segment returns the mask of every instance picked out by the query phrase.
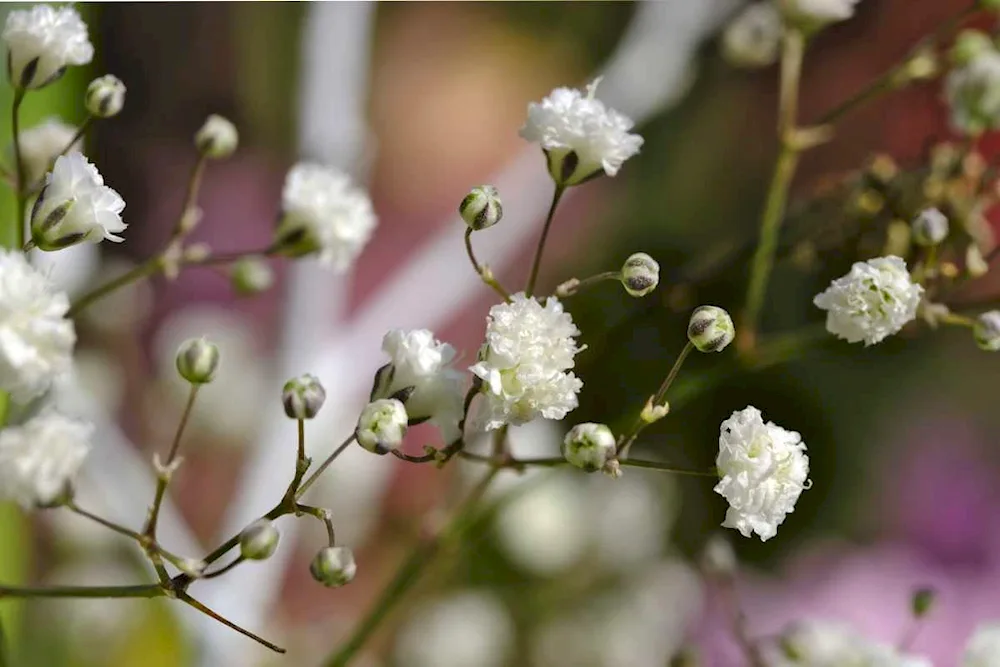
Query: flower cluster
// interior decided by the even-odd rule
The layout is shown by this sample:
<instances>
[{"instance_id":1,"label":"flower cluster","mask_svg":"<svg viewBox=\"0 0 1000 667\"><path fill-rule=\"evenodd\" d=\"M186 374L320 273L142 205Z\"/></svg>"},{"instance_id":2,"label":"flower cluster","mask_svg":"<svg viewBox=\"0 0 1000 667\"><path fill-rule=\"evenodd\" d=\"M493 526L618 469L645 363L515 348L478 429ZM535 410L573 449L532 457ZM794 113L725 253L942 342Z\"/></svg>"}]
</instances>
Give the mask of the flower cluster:
<instances>
[{"instance_id":1,"label":"flower cluster","mask_svg":"<svg viewBox=\"0 0 1000 667\"><path fill-rule=\"evenodd\" d=\"M21 88L36 88L44 86L57 78L68 65L82 65L91 62L94 51L88 37L87 27L76 10L71 7L54 8L48 5L37 5L29 10L15 10L8 14L2 37L8 49L8 70L12 84Z\"/></svg>"},{"instance_id":2,"label":"flower cluster","mask_svg":"<svg viewBox=\"0 0 1000 667\"><path fill-rule=\"evenodd\" d=\"M485 344L479 354L480 361L469 369L482 381L482 390L487 398L485 429L496 429L505 424L523 424L536 418L561 419L578 406L577 395L583 384L570 370L574 367L574 356L583 349L574 340L580 333L558 299L550 296L544 304L519 292L513 296L511 302L499 304L491 309L488 319Z\"/></svg>"},{"instance_id":3,"label":"flower cluster","mask_svg":"<svg viewBox=\"0 0 1000 667\"><path fill-rule=\"evenodd\" d=\"M9 426L0 431L0 498L14 501L26 508L53 503L67 490L67 486L80 468L90 448L89 440L93 429L90 425L68 418L52 410L48 410L19 426Z\"/></svg>"}]
</instances>

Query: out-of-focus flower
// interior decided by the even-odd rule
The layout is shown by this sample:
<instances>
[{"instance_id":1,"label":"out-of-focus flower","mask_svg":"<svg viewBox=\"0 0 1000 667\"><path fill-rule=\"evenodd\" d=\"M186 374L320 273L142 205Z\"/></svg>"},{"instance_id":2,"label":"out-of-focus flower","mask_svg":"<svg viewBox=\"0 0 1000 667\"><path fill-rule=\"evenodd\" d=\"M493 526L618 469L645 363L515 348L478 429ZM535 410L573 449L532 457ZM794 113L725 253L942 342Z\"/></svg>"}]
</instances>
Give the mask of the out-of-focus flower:
<instances>
[{"instance_id":1,"label":"out-of-focus flower","mask_svg":"<svg viewBox=\"0 0 1000 667\"><path fill-rule=\"evenodd\" d=\"M330 167L309 163L300 163L292 168L287 175L283 193L283 216L276 232L275 243L281 253L291 256L302 256L316 253L321 261L341 274L351 266L370 238L377 224L370 199L364 191L354 186L346 175Z\"/></svg>"},{"instance_id":2,"label":"out-of-focus flower","mask_svg":"<svg viewBox=\"0 0 1000 667\"><path fill-rule=\"evenodd\" d=\"M85 97L85 106L91 115L100 118L107 118L115 116L122 110L125 100L126 88L123 82L115 76L110 74L95 79L89 84Z\"/></svg>"},{"instance_id":3,"label":"out-of-focus flower","mask_svg":"<svg viewBox=\"0 0 1000 667\"><path fill-rule=\"evenodd\" d=\"M24 168L26 183L33 184L40 182L51 168L55 159L68 147L70 152L79 152L83 147L81 139L70 145L76 133L76 128L63 122L59 118L52 117L35 126L19 132L19 147Z\"/></svg>"},{"instance_id":4,"label":"out-of-focus flower","mask_svg":"<svg viewBox=\"0 0 1000 667\"><path fill-rule=\"evenodd\" d=\"M472 189L461 202L459 212L463 219L472 230L479 231L495 225L501 220L503 213L502 203L496 188L491 185L482 185Z\"/></svg>"},{"instance_id":5,"label":"out-of-focus flower","mask_svg":"<svg viewBox=\"0 0 1000 667\"><path fill-rule=\"evenodd\" d=\"M78 472L90 448L90 439L93 429L90 424L70 419L50 409L43 412L21 425L7 427L0 431L0 496L18 503L26 509L52 503L58 499Z\"/></svg>"},{"instance_id":6,"label":"out-of-focus flower","mask_svg":"<svg viewBox=\"0 0 1000 667\"><path fill-rule=\"evenodd\" d=\"M432 331L422 329L413 331L391 330L383 338L382 349L390 358L389 364L380 372L374 398L387 398L407 388L413 389L404 402L410 420L428 419L440 429L445 442L451 442L460 436L458 424L463 414L462 374L451 367L456 355L455 349L450 345L437 340Z\"/></svg>"},{"instance_id":7,"label":"out-of-focus flower","mask_svg":"<svg viewBox=\"0 0 1000 667\"><path fill-rule=\"evenodd\" d=\"M589 472L593 472L602 469L610 458L614 457L616 449L616 440L610 429L605 424L589 423L583 423L575 426L569 431L563 441L562 454L570 464Z\"/></svg>"},{"instance_id":8,"label":"out-of-focus flower","mask_svg":"<svg viewBox=\"0 0 1000 667\"><path fill-rule=\"evenodd\" d=\"M949 230L949 220L938 208L928 208L919 213L912 222L912 235L915 242L924 246L932 246L940 244L947 237Z\"/></svg>"},{"instance_id":9,"label":"out-of-focus flower","mask_svg":"<svg viewBox=\"0 0 1000 667\"><path fill-rule=\"evenodd\" d=\"M255 295L270 289L274 282L274 273L267 261L259 257L244 257L233 264L230 270L231 283L234 289L238 294L246 296Z\"/></svg>"},{"instance_id":10,"label":"out-of-focus flower","mask_svg":"<svg viewBox=\"0 0 1000 667\"><path fill-rule=\"evenodd\" d=\"M486 341L479 355L480 361L469 369L482 380L486 403L485 429L495 429L505 424L522 424L540 416L549 419L561 419L578 406L577 395L583 384L569 369L573 368L575 355L584 348L576 346L575 338L580 332L557 298L549 297L544 306L535 299L519 293L513 295L510 302L496 305L490 310L486 333Z\"/></svg>"},{"instance_id":11,"label":"out-of-focus flower","mask_svg":"<svg viewBox=\"0 0 1000 667\"><path fill-rule=\"evenodd\" d=\"M239 137L238 132L234 124L224 117L212 114L208 117L205 122L195 135L195 146L204 156L214 159L221 159L229 156L238 148Z\"/></svg>"},{"instance_id":12,"label":"out-of-focus flower","mask_svg":"<svg viewBox=\"0 0 1000 667\"><path fill-rule=\"evenodd\" d=\"M736 529L746 538L756 533L763 542L776 535L778 527L791 512L802 491L809 487L806 448L798 433L783 429L772 422L764 423L760 411L750 405L722 422L720 430L720 449L716 463L721 480L714 489L730 503L723 526Z\"/></svg>"},{"instance_id":13,"label":"out-of-focus flower","mask_svg":"<svg viewBox=\"0 0 1000 667\"><path fill-rule=\"evenodd\" d=\"M76 10L71 6L55 7L48 5L37 5L28 10L15 10L8 13L2 39L8 48L8 72L13 86L20 88L39 88L56 79L68 65L84 65L92 60L94 49L88 38L87 27Z\"/></svg>"},{"instance_id":14,"label":"out-of-focus flower","mask_svg":"<svg viewBox=\"0 0 1000 667\"><path fill-rule=\"evenodd\" d=\"M992 621L979 625L967 644L962 656L961 667L997 667L1000 663L1000 622Z\"/></svg>"},{"instance_id":15,"label":"out-of-focus flower","mask_svg":"<svg viewBox=\"0 0 1000 667\"><path fill-rule=\"evenodd\" d=\"M924 291L920 285L913 282L903 260L895 255L854 263L850 273L834 281L828 289L814 298L814 305L828 311L826 325L828 331L850 343L864 341L866 346L872 345L897 332L906 324L914 319Z\"/></svg>"},{"instance_id":16,"label":"out-of-focus flower","mask_svg":"<svg viewBox=\"0 0 1000 667\"><path fill-rule=\"evenodd\" d=\"M1000 311L994 310L982 314L977 317L973 330L973 334L977 344L982 350L994 352L1000 350Z\"/></svg>"},{"instance_id":17,"label":"out-of-focus flower","mask_svg":"<svg viewBox=\"0 0 1000 667\"><path fill-rule=\"evenodd\" d=\"M515 637L515 630L512 619L500 600L490 593L468 590L435 600L416 609L398 637L395 653L400 664L412 667L498 667L506 665Z\"/></svg>"},{"instance_id":18,"label":"out-of-focus flower","mask_svg":"<svg viewBox=\"0 0 1000 667\"><path fill-rule=\"evenodd\" d=\"M96 168L80 152L58 157L31 212L31 233L36 246L42 250L58 250L74 244L86 242L97 243L105 239L120 242L124 239L116 234L125 230L127 226L120 217L126 204L116 191L104 185L104 180Z\"/></svg>"},{"instance_id":19,"label":"out-of-focus flower","mask_svg":"<svg viewBox=\"0 0 1000 667\"><path fill-rule=\"evenodd\" d=\"M839 624L812 620L798 623L781 637L781 645L771 663L777 667L844 667L850 665L888 667L932 667L932 663L924 658L900 653L894 646L870 640L848 627Z\"/></svg>"},{"instance_id":20,"label":"out-of-focus flower","mask_svg":"<svg viewBox=\"0 0 1000 667\"><path fill-rule=\"evenodd\" d=\"M765 1L750 4L731 21L724 31L722 37L722 56L733 66L745 68L761 68L774 64L778 59L783 28L782 17L773 3Z\"/></svg>"},{"instance_id":21,"label":"out-of-focus flower","mask_svg":"<svg viewBox=\"0 0 1000 667\"><path fill-rule=\"evenodd\" d=\"M948 55L952 64L957 67L964 67L981 55L994 49L993 41L989 35L979 30L967 29L961 31L955 38Z\"/></svg>"},{"instance_id":22,"label":"out-of-focus flower","mask_svg":"<svg viewBox=\"0 0 1000 667\"><path fill-rule=\"evenodd\" d=\"M0 250L0 390L9 391L17 402L27 402L48 390L54 380L68 372L72 364L72 352L76 337L73 322L65 317L70 306L65 293L54 292L46 276L30 265L23 254L18 251Z\"/></svg>"},{"instance_id":23,"label":"out-of-focus flower","mask_svg":"<svg viewBox=\"0 0 1000 667\"><path fill-rule=\"evenodd\" d=\"M539 103L529 103L527 122L519 132L522 138L540 145L545 152L550 174L559 186L575 185L603 173L614 177L625 161L638 153L643 143L642 136L629 133L634 124L631 119L612 109L607 109L603 103L595 98L598 79L586 87L586 95L577 89L558 88Z\"/></svg>"},{"instance_id":24,"label":"out-of-focus flower","mask_svg":"<svg viewBox=\"0 0 1000 667\"><path fill-rule=\"evenodd\" d=\"M945 94L951 109L951 125L957 131L974 137L988 130L1000 127L1000 54L992 47L973 58L965 65L952 70L945 81Z\"/></svg>"},{"instance_id":25,"label":"out-of-focus flower","mask_svg":"<svg viewBox=\"0 0 1000 667\"><path fill-rule=\"evenodd\" d=\"M788 23L805 30L814 30L835 22L843 21L852 17L858 0L776 0L778 6Z\"/></svg>"},{"instance_id":26,"label":"out-of-focus flower","mask_svg":"<svg viewBox=\"0 0 1000 667\"><path fill-rule=\"evenodd\" d=\"M359 444L364 448L374 453L383 455L398 448L402 443L408 424L408 415L403 403L396 399L378 399L368 404L362 411L358 421L356 436Z\"/></svg>"}]
</instances>

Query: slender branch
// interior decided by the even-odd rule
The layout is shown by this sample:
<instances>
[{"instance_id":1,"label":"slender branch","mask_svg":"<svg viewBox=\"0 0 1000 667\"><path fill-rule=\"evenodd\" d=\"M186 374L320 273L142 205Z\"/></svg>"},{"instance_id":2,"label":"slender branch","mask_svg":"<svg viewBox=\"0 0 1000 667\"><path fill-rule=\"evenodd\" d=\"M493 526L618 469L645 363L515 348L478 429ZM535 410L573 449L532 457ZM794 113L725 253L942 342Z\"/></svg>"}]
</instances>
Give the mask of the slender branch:
<instances>
[{"instance_id":1,"label":"slender branch","mask_svg":"<svg viewBox=\"0 0 1000 667\"><path fill-rule=\"evenodd\" d=\"M329 547L335 546L336 542L335 534L335 530L329 510L321 508L297 503L295 507L296 513L306 514L314 517L324 524L327 534Z\"/></svg>"},{"instance_id":2,"label":"slender branch","mask_svg":"<svg viewBox=\"0 0 1000 667\"><path fill-rule=\"evenodd\" d=\"M484 283L490 287L495 291L506 301L510 301L510 294L496 279L491 270L487 267L479 264L474 254L471 239L473 231L471 228L467 228L464 237L467 254L474 269Z\"/></svg>"},{"instance_id":3,"label":"slender branch","mask_svg":"<svg viewBox=\"0 0 1000 667\"><path fill-rule=\"evenodd\" d=\"M463 458L473 461L491 465L502 469L506 468L517 469L528 467L557 467L569 464L564 457L548 457L529 459L521 459L482 455L464 451L459 454ZM717 471L705 471L676 468L659 462L633 459L625 459L618 461L621 465L655 470L674 474L707 477L717 477Z\"/></svg>"},{"instance_id":4,"label":"slender branch","mask_svg":"<svg viewBox=\"0 0 1000 667\"><path fill-rule=\"evenodd\" d=\"M305 447L305 420L301 419L297 419L297 454L296 475L301 474L298 472L300 463L306 460Z\"/></svg>"},{"instance_id":5,"label":"slender branch","mask_svg":"<svg viewBox=\"0 0 1000 667\"><path fill-rule=\"evenodd\" d=\"M16 204L15 234L14 235L15 243L14 247L23 247L25 243L26 186L25 179L25 167L21 150L19 122L19 112L26 91L22 88L17 88L14 94L12 106L12 124L13 142L16 176L15 198Z\"/></svg>"},{"instance_id":6,"label":"slender branch","mask_svg":"<svg viewBox=\"0 0 1000 667\"><path fill-rule=\"evenodd\" d=\"M137 266L125 273L97 287L78 298L72 305L68 312L69 317L74 317L98 300L119 289L143 278L153 275L162 269L163 263L160 256L156 256Z\"/></svg>"},{"instance_id":7,"label":"slender branch","mask_svg":"<svg viewBox=\"0 0 1000 667\"><path fill-rule=\"evenodd\" d=\"M693 344L689 340L675 361L667 375L654 395L645 405L654 407L663 405L667 392L677 377L686 359L694 348ZM617 452L623 459L627 454L629 449L642 430L648 425L643 418L644 407L640 411L629 430L620 436Z\"/></svg>"},{"instance_id":8,"label":"slender branch","mask_svg":"<svg viewBox=\"0 0 1000 667\"><path fill-rule=\"evenodd\" d=\"M356 439L356 434L352 433L304 482L300 485L295 493L295 498L301 498L306 492L325 471L350 445Z\"/></svg>"},{"instance_id":9,"label":"slender branch","mask_svg":"<svg viewBox=\"0 0 1000 667\"><path fill-rule=\"evenodd\" d=\"M277 653L284 654L286 650L266 640L220 615L186 593L182 592L176 597L185 603L226 626L268 648Z\"/></svg>"},{"instance_id":10,"label":"slender branch","mask_svg":"<svg viewBox=\"0 0 1000 667\"><path fill-rule=\"evenodd\" d=\"M621 271L607 271L581 279L572 278L558 286L554 294L560 298L566 298L574 295L584 290L602 282L610 280L617 281L621 280Z\"/></svg>"},{"instance_id":11,"label":"slender branch","mask_svg":"<svg viewBox=\"0 0 1000 667\"><path fill-rule=\"evenodd\" d=\"M157 485L154 499L143 534L154 540L156 536L157 524L162 503L168 486L171 480L174 466L182 437L189 420L197 395L200 384L192 383L185 406L166 459L162 464L162 469L158 471Z\"/></svg>"},{"instance_id":12,"label":"slender branch","mask_svg":"<svg viewBox=\"0 0 1000 667\"><path fill-rule=\"evenodd\" d=\"M94 120L93 116L89 115L81 124L72 138L60 152L57 157L63 156L69 153L75 144L81 140L92 124Z\"/></svg>"},{"instance_id":13,"label":"slender branch","mask_svg":"<svg viewBox=\"0 0 1000 667\"><path fill-rule=\"evenodd\" d=\"M186 560L181 557L167 550L147 536L95 514L82 508L72 500L63 505L67 509L112 531L129 538L136 542L145 549L153 551L161 555L172 563L176 564Z\"/></svg>"},{"instance_id":14,"label":"slender branch","mask_svg":"<svg viewBox=\"0 0 1000 667\"><path fill-rule=\"evenodd\" d=\"M554 191L553 196L536 250L528 280L525 289L525 295L529 297L533 294L537 280L548 235L554 216L556 208L565 190L565 186L560 185L556 185Z\"/></svg>"},{"instance_id":15,"label":"slender branch","mask_svg":"<svg viewBox=\"0 0 1000 667\"><path fill-rule=\"evenodd\" d=\"M153 598L166 596L166 591L158 584L147 584L143 585L113 586L62 586L37 588L0 586L0 600L6 599L41 598Z\"/></svg>"},{"instance_id":16,"label":"slender branch","mask_svg":"<svg viewBox=\"0 0 1000 667\"><path fill-rule=\"evenodd\" d=\"M219 569L204 575L200 579L212 579L223 575L238 566L245 561L244 557L241 554L232 561Z\"/></svg>"}]
</instances>

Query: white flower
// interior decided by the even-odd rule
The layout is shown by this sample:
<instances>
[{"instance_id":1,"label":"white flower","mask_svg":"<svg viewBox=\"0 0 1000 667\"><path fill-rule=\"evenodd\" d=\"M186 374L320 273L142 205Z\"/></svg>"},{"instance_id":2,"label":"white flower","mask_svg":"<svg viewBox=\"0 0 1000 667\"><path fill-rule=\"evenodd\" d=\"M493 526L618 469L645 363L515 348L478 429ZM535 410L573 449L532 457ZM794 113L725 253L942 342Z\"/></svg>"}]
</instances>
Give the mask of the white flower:
<instances>
[{"instance_id":1,"label":"white flower","mask_svg":"<svg viewBox=\"0 0 1000 667\"><path fill-rule=\"evenodd\" d=\"M441 431L446 442L451 442L460 436L458 425L463 413L462 375L450 367L456 355L455 349L451 345L437 341L430 330L421 329L412 331L392 330L383 337L382 349L390 358L389 365L381 372L378 385L384 385L376 388L375 398L386 398L405 388L412 387L414 391L405 402L406 411L411 419L429 418Z\"/></svg>"},{"instance_id":2,"label":"white flower","mask_svg":"<svg viewBox=\"0 0 1000 667\"><path fill-rule=\"evenodd\" d=\"M359 444L364 448L374 453L382 455L396 449L401 445L407 429L409 419L405 408L402 402L396 399L377 399L368 404L362 411L358 421L356 436Z\"/></svg>"},{"instance_id":3,"label":"white flower","mask_svg":"<svg viewBox=\"0 0 1000 667\"><path fill-rule=\"evenodd\" d=\"M53 162L69 145L76 133L76 128L54 117L47 119L40 124L21 132L19 136L19 146L25 173L25 179L28 184L38 183L52 167ZM82 150L82 140L77 140L69 150L76 151Z\"/></svg>"},{"instance_id":4,"label":"white flower","mask_svg":"<svg viewBox=\"0 0 1000 667\"><path fill-rule=\"evenodd\" d=\"M98 243L104 239L119 242L124 239L116 235L127 227L120 216L126 204L116 191L106 186L98 170L81 153L71 153L57 159L52 171L46 178L46 184L34 206L31 215L32 239L40 250L56 250L81 242Z\"/></svg>"},{"instance_id":5,"label":"white flower","mask_svg":"<svg viewBox=\"0 0 1000 667\"><path fill-rule=\"evenodd\" d=\"M842 21L852 17L858 0L776 0L786 20L790 23L806 29L815 29L831 23Z\"/></svg>"},{"instance_id":6,"label":"white flower","mask_svg":"<svg viewBox=\"0 0 1000 667\"><path fill-rule=\"evenodd\" d=\"M22 425L7 427L0 431L0 498L16 501L27 510L36 505L49 504L56 500L79 470L90 448L89 440L93 429L91 425L68 418L50 409L39 414Z\"/></svg>"},{"instance_id":7,"label":"white flower","mask_svg":"<svg viewBox=\"0 0 1000 667\"><path fill-rule=\"evenodd\" d=\"M17 402L26 402L47 391L54 379L67 373L72 367L72 350L76 339L73 322L65 317L70 303L64 293L54 292L46 276L30 265L23 254L17 251L0 250L0 390L11 392Z\"/></svg>"},{"instance_id":8,"label":"white flower","mask_svg":"<svg viewBox=\"0 0 1000 667\"><path fill-rule=\"evenodd\" d=\"M469 369L483 381L483 391L487 398L486 429L495 429L507 423L516 425L525 423L540 416L549 419L561 419L578 406L577 395L583 384L569 369L573 368L575 355L584 348L577 346L574 337L580 333L557 299L549 296L544 306L535 299L519 293L511 296L511 302L498 304L490 310L486 333L486 342L480 352L480 361Z\"/></svg>"},{"instance_id":9,"label":"white flower","mask_svg":"<svg viewBox=\"0 0 1000 667\"><path fill-rule=\"evenodd\" d=\"M605 107L595 96L598 79L588 86L585 95L578 90L559 87L540 103L529 103L527 122L520 131L521 138L540 144L547 155L550 173L556 182L564 186L575 185L598 174L602 171L609 176L615 176L625 160L637 154L643 143L642 137L628 132L634 125L633 121L619 112Z\"/></svg>"},{"instance_id":10,"label":"white flower","mask_svg":"<svg viewBox=\"0 0 1000 667\"><path fill-rule=\"evenodd\" d=\"M8 70L14 87L36 88L43 86L59 75L62 69L69 65L81 65L91 62L94 50L88 38L87 27L76 10L68 6L56 8L48 5L37 5L29 10L17 10L9 12L3 33L3 39L9 51L9 61Z\"/></svg>"},{"instance_id":11,"label":"white flower","mask_svg":"<svg viewBox=\"0 0 1000 667\"><path fill-rule=\"evenodd\" d=\"M1000 128L1000 54L993 47L975 56L968 64L952 69L945 82L945 95L951 110L951 125L956 131L969 135L978 135L987 130Z\"/></svg>"},{"instance_id":12,"label":"white flower","mask_svg":"<svg viewBox=\"0 0 1000 667\"><path fill-rule=\"evenodd\" d=\"M332 168L310 163L300 163L292 168L286 178L283 194L283 217L276 234L277 243L284 253L295 257L318 252L321 262L330 265L338 272L345 272L360 253L370 238L377 224L370 199L364 191L354 186L346 175Z\"/></svg>"},{"instance_id":13,"label":"white flower","mask_svg":"<svg viewBox=\"0 0 1000 667\"><path fill-rule=\"evenodd\" d=\"M1000 622L993 621L980 624L976 629L966 646L962 656L961 667L1000 667Z\"/></svg>"},{"instance_id":14,"label":"white flower","mask_svg":"<svg viewBox=\"0 0 1000 667\"><path fill-rule=\"evenodd\" d=\"M752 68L766 67L776 62L779 55L783 26L781 16L772 2L758 2L748 6L731 21L724 31L722 37L722 56L732 65L737 67Z\"/></svg>"},{"instance_id":15,"label":"white flower","mask_svg":"<svg viewBox=\"0 0 1000 667\"><path fill-rule=\"evenodd\" d=\"M824 621L809 620L797 623L782 636L780 653L769 664L779 667L933 667L928 659L900 653L894 646L874 641L859 634L851 628L841 624Z\"/></svg>"},{"instance_id":16,"label":"white flower","mask_svg":"<svg viewBox=\"0 0 1000 667\"><path fill-rule=\"evenodd\" d=\"M924 291L920 285L913 283L903 260L895 256L888 256L855 263L848 274L834 281L827 290L815 297L813 303L818 307L827 311L826 327L829 332L851 343L864 341L866 346L875 344L898 331L916 317L916 312Z\"/></svg>"},{"instance_id":17,"label":"white flower","mask_svg":"<svg viewBox=\"0 0 1000 667\"><path fill-rule=\"evenodd\" d=\"M809 488L806 448L798 433L781 428L772 422L764 423L760 411L750 405L721 423L719 449L716 465L721 481L713 488L730 503L723 526L736 529L746 538L756 532L764 542L777 534L777 528L792 510L803 489Z\"/></svg>"}]
</instances>

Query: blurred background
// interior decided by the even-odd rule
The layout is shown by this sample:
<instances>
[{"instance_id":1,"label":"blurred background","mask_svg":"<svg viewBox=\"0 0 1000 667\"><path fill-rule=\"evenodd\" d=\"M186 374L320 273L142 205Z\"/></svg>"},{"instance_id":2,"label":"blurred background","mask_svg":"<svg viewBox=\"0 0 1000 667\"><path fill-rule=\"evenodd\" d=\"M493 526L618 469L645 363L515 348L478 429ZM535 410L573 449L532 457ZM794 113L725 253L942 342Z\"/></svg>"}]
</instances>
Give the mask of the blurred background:
<instances>
[{"instance_id":1,"label":"blurred background","mask_svg":"<svg viewBox=\"0 0 1000 667\"><path fill-rule=\"evenodd\" d=\"M393 327L431 327L471 364L492 299L462 256L457 205L470 187L487 182L499 185L507 218L475 239L505 285L522 282L551 191L541 155L517 136L527 105L559 85L581 86L603 70L600 97L638 120L644 148L617 176L577 188L559 210L542 277L543 292L568 279L617 268L631 252L647 251L664 267L660 290L637 301L609 282L569 303L589 350L577 358L584 391L572 421L626 423L660 381L682 347L689 310L706 302L738 310L773 157L777 70L735 71L718 56L717 30L740 4L719 0L666 0L656 3L226 3L81 5L97 49L96 60L26 102L27 126L52 116L79 123L85 86L93 76L113 72L129 87L124 112L94 128L85 150L126 201L127 243L80 247L52 271L71 292L135 263L161 248L170 233L195 156L191 137L210 112L228 116L240 129L241 148L231 160L211 164L201 194L204 222L193 237L222 252L264 247L274 226L284 171L300 157L339 165L370 188L381 226L350 276L338 278L316 267L274 263L280 279L269 293L246 300L235 297L224 272L200 268L124 291L89 311L81 323L76 382L102 432L79 493L90 507L138 525L153 489L147 461L168 444L186 394L172 367L178 342L203 333L218 342L224 359L219 378L201 393L163 532L168 548L196 557L272 505L292 472L294 433L277 400L283 379L306 371L318 374L334 398L309 434L310 451L322 457L348 433L378 365L381 334ZM731 357L698 355L685 365L667 418L646 432L633 454L690 468L712 467L721 420L752 402L777 423L804 434L814 483L772 541L764 544L727 532L742 565L739 596L753 634L770 635L803 616L845 621L871 636L895 643L908 630L913 589L931 585L939 597L912 648L949 667L977 622L1000 617L1000 543L997 360L977 350L966 332L917 332L868 349L827 340L763 370L741 370ZM725 505L708 480L630 469L620 481L566 471L506 473L493 505L456 553L446 554L356 662L363 667L662 667L688 649L709 666L742 666L722 603L698 573L697 560L724 517ZM332 508L339 539L354 548L360 568L354 584L331 592L312 582L307 564L324 538L312 524L288 521L277 558L203 585L205 602L290 651L279 658L232 632L166 601L67 601L0 604L15 665L54 667L315 665L343 638L415 543L478 472L463 461L444 471L373 456L359 449L342 457L314 492L313 503ZM795 230L819 217L849 227L851 193L839 185L880 151L907 168L926 164L930 145L949 139L939 84L933 81L863 108L838 127L837 141L807 155L793 191ZM824 31L809 50L803 81L802 116L815 118L886 69L968 0L863 0L854 19ZM0 507L0 582L96 584L143 581L151 577L133 546L56 511L27 518L13 507ZM817 266L794 259L779 264L764 319L764 333L795 332L823 321L810 299L853 258L838 246ZM557 454L562 424L536 423L513 431L514 454ZM1000 291L994 275L969 300ZM806 203L822 195L834 201L817 214Z\"/></svg>"}]
</instances>

